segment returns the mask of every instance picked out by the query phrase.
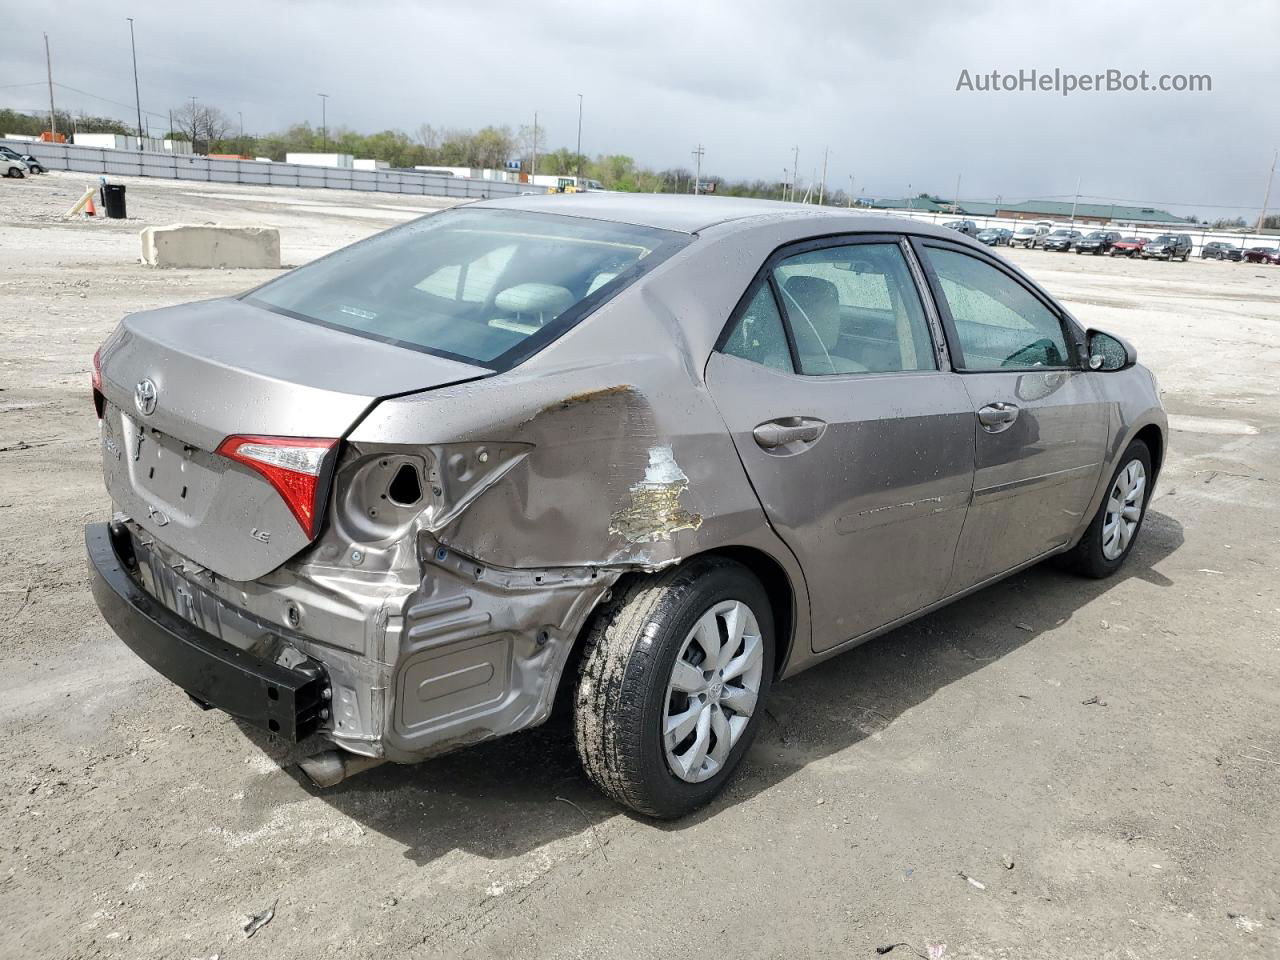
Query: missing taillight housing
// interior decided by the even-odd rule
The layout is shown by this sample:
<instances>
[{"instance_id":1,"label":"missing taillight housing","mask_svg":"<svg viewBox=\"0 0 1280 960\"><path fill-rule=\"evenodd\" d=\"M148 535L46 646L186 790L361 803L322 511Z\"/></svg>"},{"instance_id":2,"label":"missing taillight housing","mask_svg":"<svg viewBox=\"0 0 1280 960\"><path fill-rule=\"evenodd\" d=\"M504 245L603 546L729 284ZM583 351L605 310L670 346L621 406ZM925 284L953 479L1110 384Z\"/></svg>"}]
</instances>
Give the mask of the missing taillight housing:
<instances>
[{"instance_id":1,"label":"missing taillight housing","mask_svg":"<svg viewBox=\"0 0 1280 960\"><path fill-rule=\"evenodd\" d=\"M410 463L404 463L396 471L387 489L387 496L391 502L400 506L411 506L415 504L421 499L422 493L417 470Z\"/></svg>"},{"instance_id":2,"label":"missing taillight housing","mask_svg":"<svg viewBox=\"0 0 1280 960\"><path fill-rule=\"evenodd\" d=\"M339 441L333 438L304 438L261 436L230 436L221 443L216 452L261 474L278 492L309 539L316 536L320 505L317 498L323 494L320 483L327 457Z\"/></svg>"},{"instance_id":3,"label":"missing taillight housing","mask_svg":"<svg viewBox=\"0 0 1280 960\"><path fill-rule=\"evenodd\" d=\"M101 363L101 346L94 353L92 361L92 372L91 377L93 402L98 419L103 419L105 406L105 399L102 389L103 385Z\"/></svg>"}]
</instances>

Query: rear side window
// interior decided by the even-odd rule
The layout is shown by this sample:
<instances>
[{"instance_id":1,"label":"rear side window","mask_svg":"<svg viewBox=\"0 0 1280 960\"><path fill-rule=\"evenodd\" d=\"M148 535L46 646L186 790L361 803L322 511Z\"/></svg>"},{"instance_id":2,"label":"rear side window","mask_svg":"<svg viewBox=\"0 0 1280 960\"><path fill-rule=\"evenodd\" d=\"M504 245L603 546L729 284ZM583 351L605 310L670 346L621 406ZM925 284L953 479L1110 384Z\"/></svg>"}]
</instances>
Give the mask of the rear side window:
<instances>
[{"instance_id":1,"label":"rear side window","mask_svg":"<svg viewBox=\"0 0 1280 960\"><path fill-rule=\"evenodd\" d=\"M794 372L793 365L782 320L769 284L762 284L751 302L735 324L724 344L723 352L769 367L787 372Z\"/></svg>"},{"instance_id":2,"label":"rear side window","mask_svg":"<svg viewBox=\"0 0 1280 960\"><path fill-rule=\"evenodd\" d=\"M378 235L284 275L249 294L246 301L295 317L359 335L503 370L558 337L576 321L693 238L685 234L625 224L497 209L459 209L432 215Z\"/></svg>"},{"instance_id":3,"label":"rear side window","mask_svg":"<svg viewBox=\"0 0 1280 960\"><path fill-rule=\"evenodd\" d=\"M936 369L936 360L920 298L899 245L892 243L864 243L820 248L785 259L774 270L774 278L795 343L802 374L815 376L867 372L877 373Z\"/></svg>"},{"instance_id":4,"label":"rear side window","mask_svg":"<svg viewBox=\"0 0 1280 960\"><path fill-rule=\"evenodd\" d=\"M955 358L960 369L981 371L1069 366L1069 356L1064 330L1057 316L1024 286L991 265L962 253L931 247L927 252L953 320L960 356Z\"/></svg>"}]
</instances>

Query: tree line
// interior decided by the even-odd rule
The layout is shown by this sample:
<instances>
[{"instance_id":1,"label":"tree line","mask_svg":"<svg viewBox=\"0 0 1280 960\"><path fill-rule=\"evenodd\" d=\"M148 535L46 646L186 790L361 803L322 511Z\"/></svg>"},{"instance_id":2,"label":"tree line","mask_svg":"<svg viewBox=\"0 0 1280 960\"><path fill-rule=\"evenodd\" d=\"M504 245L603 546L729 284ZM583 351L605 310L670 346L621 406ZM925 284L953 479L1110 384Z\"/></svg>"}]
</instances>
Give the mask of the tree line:
<instances>
[{"instance_id":1,"label":"tree line","mask_svg":"<svg viewBox=\"0 0 1280 960\"><path fill-rule=\"evenodd\" d=\"M197 102L186 102L171 111L173 129L157 136L191 142L196 152L234 154L283 161L289 152L337 152L386 162L390 167L407 168L418 166L501 168L510 160L520 160L523 170L530 173L536 152L538 174L581 176L601 182L608 189L631 192L692 193L694 172L682 166L652 170L624 154L580 155L565 146L548 150L545 130L539 127L535 143L533 127L488 126L475 130L441 128L423 123L410 133L395 128L365 135L343 126L324 131L305 122L294 124L282 131L263 135L246 135L224 110ZM702 184L719 195L783 200L786 190L780 182L761 179L733 181L703 173ZM112 118L57 111L58 131L100 132L135 135L135 128ZM34 136L48 128L48 115L0 109L0 132ZM824 204L842 206L849 203L848 193L835 187L824 192ZM1240 218L1221 219L1212 226L1229 229L1254 226ZM1279 213L1266 217L1265 229L1280 229ZM803 183L796 195L803 195Z\"/></svg>"},{"instance_id":2,"label":"tree line","mask_svg":"<svg viewBox=\"0 0 1280 960\"><path fill-rule=\"evenodd\" d=\"M652 169L623 154L580 155L566 146L549 149L544 128L538 128L536 143L532 126L486 126L476 130L420 125L411 133L393 128L365 135L344 126L324 130L307 122L294 124L281 131L260 135L244 134L237 121L215 105L186 102L171 110L172 129L164 132L151 131L154 136L191 142L196 152L233 154L282 161L289 152L335 152L382 161L393 167L433 166L502 169L508 161L519 160L523 171L532 173L535 152L537 174L583 177L600 181L607 189L634 192L693 192L694 172L684 167ZM734 181L703 173L703 189L712 188L716 194L781 199L784 191L783 184L759 179ZM132 126L110 118L79 115L57 113L59 131L103 132L132 135L137 132ZM35 135L48 128L48 114L27 114L0 109L0 133ZM826 203L845 204L845 194L838 190L826 194Z\"/></svg>"}]
</instances>

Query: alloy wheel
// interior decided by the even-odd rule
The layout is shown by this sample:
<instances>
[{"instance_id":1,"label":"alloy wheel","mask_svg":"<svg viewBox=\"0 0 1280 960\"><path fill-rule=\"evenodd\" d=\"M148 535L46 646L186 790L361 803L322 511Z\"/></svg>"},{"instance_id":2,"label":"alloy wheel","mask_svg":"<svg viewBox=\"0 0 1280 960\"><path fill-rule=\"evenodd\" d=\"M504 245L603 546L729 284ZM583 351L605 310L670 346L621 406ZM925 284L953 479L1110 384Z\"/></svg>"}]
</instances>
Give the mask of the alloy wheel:
<instances>
[{"instance_id":1,"label":"alloy wheel","mask_svg":"<svg viewBox=\"0 0 1280 960\"><path fill-rule=\"evenodd\" d=\"M1115 560L1122 556L1132 540L1142 516L1145 499L1146 470L1141 460L1133 459L1118 474L1109 493L1102 531L1102 554L1108 560Z\"/></svg>"},{"instance_id":2,"label":"alloy wheel","mask_svg":"<svg viewBox=\"0 0 1280 960\"><path fill-rule=\"evenodd\" d=\"M733 747L748 727L759 696L763 671L763 641L758 623L750 607L740 601L728 600L715 604L702 615L686 637L675 660L666 693L662 725L663 745L668 767L677 777L693 784L712 778L722 769Z\"/></svg>"}]
</instances>

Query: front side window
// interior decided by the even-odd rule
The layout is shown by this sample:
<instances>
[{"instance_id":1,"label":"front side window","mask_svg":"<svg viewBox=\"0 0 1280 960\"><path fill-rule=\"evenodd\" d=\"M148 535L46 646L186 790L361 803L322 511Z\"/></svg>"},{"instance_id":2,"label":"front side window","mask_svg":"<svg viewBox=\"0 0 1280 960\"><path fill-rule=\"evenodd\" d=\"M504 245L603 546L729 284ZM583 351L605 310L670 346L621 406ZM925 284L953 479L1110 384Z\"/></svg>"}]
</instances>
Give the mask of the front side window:
<instances>
[{"instance_id":1,"label":"front side window","mask_svg":"<svg viewBox=\"0 0 1280 960\"><path fill-rule=\"evenodd\" d=\"M1023 285L996 268L972 256L950 250L928 248L928 257L937 277L954 325L960 356L955 358L958 368L966 370L1001 370L1069 366L1069 353L1063 327L1057 316Z\"/></svg>"},{"instance_id":2,"label":"front side window","mask_svg":"<svg viewBox=\"0 0 1280 960\"><path fill-rule=\"evenodd\" d=\"M796 349L800 373L807 375L935 370L936 361L921 301L899 245L892 243L872 243L820 248L785 259L772 272Z\"/></svg>"},{"instance_id":3,"label":"front side window","mask_svg":"<svg viewBox=\"0 0 1280 960\"><path fill-rule=\"evenodd\" d=\"M443 211L386 232L284 275L247 295L248 302L304 320L383 341L497 367L527 355L525 341L541 346L569 327L584 311L587 298L593 306L620 290L641 272L687 244L692 237L674 232L625 224L496 209Z\"/></svg>"}]
</instances>

